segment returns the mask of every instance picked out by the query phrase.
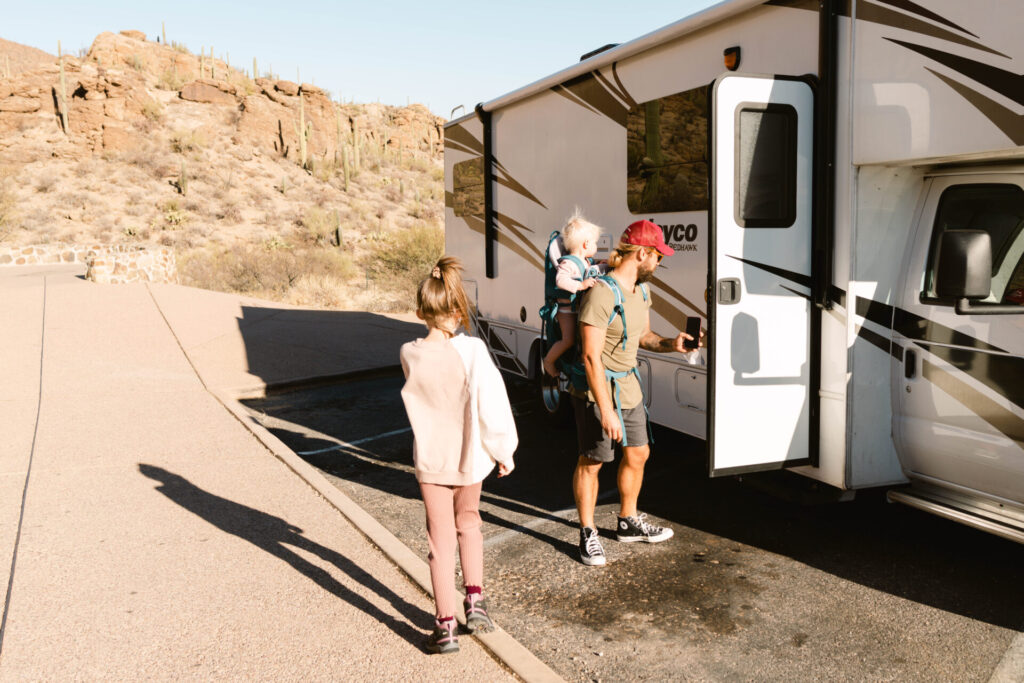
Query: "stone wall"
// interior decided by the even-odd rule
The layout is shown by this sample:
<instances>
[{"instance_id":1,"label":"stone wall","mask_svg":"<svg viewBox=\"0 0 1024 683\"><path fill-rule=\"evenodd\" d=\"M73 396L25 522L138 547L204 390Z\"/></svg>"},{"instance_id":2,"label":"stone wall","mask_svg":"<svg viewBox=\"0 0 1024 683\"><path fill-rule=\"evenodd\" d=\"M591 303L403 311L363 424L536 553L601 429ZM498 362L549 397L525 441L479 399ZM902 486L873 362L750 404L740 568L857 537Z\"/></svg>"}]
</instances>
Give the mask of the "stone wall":
<instances>
[{"instance_id":1,"label":"stone wall","mask_svg":"<svg viewBox=\"0 0 1024 683\"><path fill-rule=\"evenodd\" d=\"M17 247L0 247L0 266L34 265L64 263L83 263L87 266L86 279L100 283L115 284L143 281L177 283L176 261L173 250L165 247L122 245L82 245L46 244Z\"/></svg>"}]
</instances>

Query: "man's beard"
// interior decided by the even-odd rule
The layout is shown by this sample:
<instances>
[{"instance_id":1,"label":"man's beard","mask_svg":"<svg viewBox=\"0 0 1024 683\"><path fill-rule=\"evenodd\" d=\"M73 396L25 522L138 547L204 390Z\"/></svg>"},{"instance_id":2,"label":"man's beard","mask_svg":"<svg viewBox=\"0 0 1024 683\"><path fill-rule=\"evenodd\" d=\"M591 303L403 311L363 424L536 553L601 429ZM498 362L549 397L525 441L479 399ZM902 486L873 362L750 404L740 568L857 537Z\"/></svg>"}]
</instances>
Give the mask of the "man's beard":
<instances>
[{"instance_id":1,"label":"man's beard","mask_svg":"<svg viewBox=\"0 0 1024 683\"><path fill-rule=\"evenodd\" d=\"M641 265L638 269L637 277L636 281L638 284L648 282L653 276L656 270L656 266L653 268L648 269L642 266Z\"/></svg>"}]
</instances>

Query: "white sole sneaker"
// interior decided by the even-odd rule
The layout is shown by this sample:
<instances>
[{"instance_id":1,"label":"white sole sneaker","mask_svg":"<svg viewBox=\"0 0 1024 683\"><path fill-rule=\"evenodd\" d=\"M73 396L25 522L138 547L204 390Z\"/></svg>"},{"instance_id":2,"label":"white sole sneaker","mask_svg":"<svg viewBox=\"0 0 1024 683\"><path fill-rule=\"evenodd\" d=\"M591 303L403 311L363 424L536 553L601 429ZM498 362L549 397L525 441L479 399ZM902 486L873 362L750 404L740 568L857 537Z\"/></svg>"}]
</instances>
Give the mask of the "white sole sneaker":
<instances>
[{"instance_id":1,"label":"white sole sneaker","mask_svg":"<svg viewBox=\"0 0 1024 683\"><path fill-rule=\"evenodd\" d=\"M625 543L636 542L658 543L670 539L675 534L670 528L663 528L661 533L650 536L616 536L617 541Z\"/></svg>"}]
</instances>

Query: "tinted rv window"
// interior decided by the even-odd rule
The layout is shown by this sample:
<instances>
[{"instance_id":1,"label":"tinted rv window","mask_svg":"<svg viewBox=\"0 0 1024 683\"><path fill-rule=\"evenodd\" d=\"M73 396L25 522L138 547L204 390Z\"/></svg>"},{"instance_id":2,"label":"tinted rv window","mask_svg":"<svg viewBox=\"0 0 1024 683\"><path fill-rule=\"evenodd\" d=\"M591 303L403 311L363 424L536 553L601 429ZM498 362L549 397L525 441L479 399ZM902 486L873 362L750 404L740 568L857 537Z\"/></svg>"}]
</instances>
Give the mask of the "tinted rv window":
<instances>
[{"instance_id":1,"label":"tinted rv window","mask_svg":"<svg viewBox=\"0 0 1024 683\"><path fill-rule=\"evenodd\" d=\"M472 159L457 163L453 167L453 209L455 216L460 217L474 215L482 215L484 211L484 196L483 157Z\"/></svg>"},{"instance_id":2,"label":"tinted rv window","mask_svg":"<svg viewBox=\"0 0 1024 683\"><path fill-rule=\"evenodd\" d=\"M796 193L797 112L791 105L769 105L740 105L736 117L736 158L735 162L736 224L747 228L767 227L778 228L790 227L795 221Z\"/></svg>"},{"instance_id":3,"label":"tinted rv window","mask_svg":"<svg viewBox=\"0 0 1024 683\"><path fill-rule=\"evenodd\" d=\"M707 118L707 89L702 87L637 105L628 112L626 125L627 141L627 204L630 212L636 214L682 211L708 211Z\"/></svg>"},{"instance_id":4,"label":"tinted rv window","mask_svg":"<svg viewBox=\"0 0 1024 683\"><path fill-rule=\"evenodd\" d=\"M937 300L934 278L938 259L938 247L942 233L948 230L984 230L990 234L992 251L992 292L987 302L1017 305L1024 305L1024 188L1011 184L967 184L948 187L941 195L936 213L925 281L924 299ZM944 301L951 305L953 301Z\"/></svg>"}]
</instances>

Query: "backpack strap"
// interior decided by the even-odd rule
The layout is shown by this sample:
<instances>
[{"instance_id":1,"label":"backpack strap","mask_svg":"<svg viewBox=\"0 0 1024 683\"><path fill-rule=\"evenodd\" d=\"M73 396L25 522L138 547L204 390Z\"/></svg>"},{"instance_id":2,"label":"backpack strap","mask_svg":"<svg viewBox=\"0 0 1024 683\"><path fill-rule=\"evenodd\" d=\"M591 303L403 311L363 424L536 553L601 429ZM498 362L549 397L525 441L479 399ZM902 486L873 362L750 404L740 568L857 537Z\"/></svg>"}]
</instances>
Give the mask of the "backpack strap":
<instances>
[{"instance_id":1,"label":"backpack strap","mask_svg":"<svg viewBox=\"0 0 1024 683\"><path fill-rule=\"evenodd\" d=\"M617 315L621 318L623 328L622 347L625 351L628 335L623 303L624 299L621 288L617 280L609 274L597 278L612 290L614 297L613 309L608 321L609 326Z\"/></svg>"}]
</instances>

